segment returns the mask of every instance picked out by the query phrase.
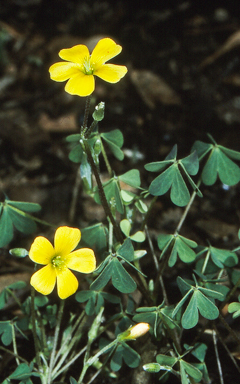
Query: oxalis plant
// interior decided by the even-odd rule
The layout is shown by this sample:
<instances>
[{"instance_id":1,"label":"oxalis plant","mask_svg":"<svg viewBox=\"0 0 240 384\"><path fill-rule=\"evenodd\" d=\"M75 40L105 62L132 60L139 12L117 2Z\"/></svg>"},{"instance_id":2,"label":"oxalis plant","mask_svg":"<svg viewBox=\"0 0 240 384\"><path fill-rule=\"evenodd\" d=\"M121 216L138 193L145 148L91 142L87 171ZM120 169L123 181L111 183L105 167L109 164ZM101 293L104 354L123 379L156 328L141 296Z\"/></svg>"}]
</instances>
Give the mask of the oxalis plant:
<instances>
[{"instance_id":1,"label":"oxalis plant","mask_svg":"<svg viewBox=\"0 0 240 384\"><path fill-rule=\"evenodd\" d=\"M118 176L112 168L108 156L110 152L121 162L124 157L122 132L118 129L101 133L100 123L104 116L104 101L94 107L91 103L91 96L95 87L95 76L111 83L117 83L127 72L127 67L105 63L120 53L122 48L111 39L105 38L98 42L91 55L86 45L77 45L69 49L62 49L59 53L60 58L65 60L52 65L49 70L51 79L59 82L66 81L65 91L72 95L86 97L85 113L80 133L68 136L66 140L71 147L69 159L78 164L84 192L104 208L106 219L81 229L64 226L55 229L54 245L43 236L37 236L29 249L15 248L10 250L11 257L28 258L34 263L28 298L22 302L17 291L28 286L23 282L17 282L5 288L0 295L0 307L3 311L10 298L16 302L15 316L0 322L1 351L17 363L14 370L3 378L3 384L19 382L25 384L38 383L47 384L60 382L74 384L101 382L104 375L111 382L117 382L118 372L125 363L131 369L135 369L141 364L146 376L142 376L146 382L151 382L151 373L162 382L172 381L172 374L183 384L211 382L205 357L209 347L204 340L205 330L211 335L220 382L224 383L217 343L222 343L238 372L239 368L227 347L220 332L224 328L239 345L239 338L226 322L221 312L224 306L234 300L240 281L240 273L237 269L239 248L232 250L220 249L211 245L207 239L202 245L180 233L195 198L204 199L201 190L202 185L212 186L219 179L225 185L232 186L240 182L240 169L236 163L240 158L240 153L217 144L209 133L206 142L196 141L187 156L179 160L176 144L165 159L145 164L146 171L151 172L152 182L148 187L142 187L139 169L131 169ZM7 196L0 206L0 246L6 246L13 239L14 229L29 234L37 231L36 221L48 225L33 216L41 207L34 203L11 201ZM160 233L155 240L148 232L148 221L157 199L167 193L173 204L182 208L182 215L174 233ZM184 272L175 279L180 293L175 302L170 302L164 276L171 274L172 268ZM19 348L25 341L34 343L31 362L20 355ZM105 163L109 176L107 182L102 183L100 169L100 157ZM86 290L78 290L78 279L72 271L84 273ZM234 318L240 316L240 302L232 302L228 307ZM51 297L56 285L59 300L55 303ZM144 267L146 256L151 274L150 279ZM70 306L65 303L71 295L76 304ZM184 344L188 331L192 335L190 344ZM184 268L177 267L187 265L187 276ZM139 307L135 301L137 291ZM91 109L93 118L89 123ZM133 342L142 335L142 340Z\"/></svg>"}]
</instances>

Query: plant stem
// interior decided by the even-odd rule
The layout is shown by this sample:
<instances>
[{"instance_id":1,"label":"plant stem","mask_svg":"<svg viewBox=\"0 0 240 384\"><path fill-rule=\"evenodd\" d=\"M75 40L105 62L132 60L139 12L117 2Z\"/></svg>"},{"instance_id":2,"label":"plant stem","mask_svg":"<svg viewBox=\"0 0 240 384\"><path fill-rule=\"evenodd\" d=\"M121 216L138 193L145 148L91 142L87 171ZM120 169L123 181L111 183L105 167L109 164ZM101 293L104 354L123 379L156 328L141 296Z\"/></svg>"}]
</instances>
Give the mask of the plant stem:
<instances>
[{"instance_id":1,"label":"plant stem","mask_svg":"<svg viewBox=\"0 0 240 384\"><path fill-rule=\"evenodd\" d=\"M104 146L102 142L102 139L101 141L101 147L103 158L104 158L105 164L107 168L109 176L111 177L113 176L113 172L110 164L108 160L108 159Z\"/></svg>"},{"instance_id":2,"label":"plant stem","mask_svg":"<svg viewBox=\"0 0 240 384\"><path fill-rule=\"evenodd\" d=\"M47 384L51 384L52 380L52 374L54 362L55 355L58 339L60 329L61 321L63 313L65 301L63 300L61 300L57 318L57 322L55 330L54 338L53 343L53 347L52 349L50 361L48 373L48 377Z\"/></svg>"},{"instance_id":3,"label":"plant stem","mask_svg":"<svg viewBox=\"0 0 240 384\"><path fill-rule=\"evenodd\" d=\"M76 341L80 340L80 339L83 333L81 329L85 323L87 319L87 315L86 317L85 312L84 310L74 325L72 329L72 331L64 340L54 360L54 365L55 367L52 374L54 378L59 375L60 372L62 372L62 368L61 368L67 357L70 353ZM69 341L70 337L71 339L66 352L62 354L62 352L64 348ZM61 355L61 359L60 359L57 364L57 361ZM69 365L71 364L67 363L69 367ZM76 333L75 331L76 329L77 329ZM75 332L75 336L73 334ZM84 320L85 317L85 322Z\"/></svg>"},{"instance_id":4,"label":"plant stem","mask_svg":"<svg viewBox=\"0 0 240 384\"><path fill-rule=\"evenodd\" d=\"M98 186L99 194L101 202L107 217L108 217L111 222L113 226L114 233L115 235L117 240L121 243L123 242L123 237L119 227L116 222L114 218L108 203L106 197L101 180L99 174L97 167L92 156L91 150L87 140L84 140L84 144L86 153L93 172Z\"/></svg>"},{"instance_id":5,"label":"plant stem","mask_svg":"<svg viewBox=\"0 0 240 384\"><path fill-rule=\"evenodd\" d=\"M98 123L99 122L94 120L89 128L86 129L85 133L84 137L85 135L85 138L89 138L89 137L96 126L97 126Z\"/></svg>"},{"instance_id":6,"label":"plant stem","mask_svg":"<svg viewBox=\"0 0 240 384\"><path fill-rule=\"evenodd\" d=\"M16 362L18 366L20 363L18 356L17 347L16 341L16 337L15 332L14 325L15 324L11 323L12 330L12 334L13 348L14 353L16 356Z\"/></svg>"},{"instance_id":7,"label":"plant stem","mask_svg":"<svg viewBox=\"0 0 240 384\"><path fill-rule=\"evenodd\" d=\"M68 363L63 366L62 367L61 369L56 371L57 372L53 371L53 379L54 379L58 376L63 372L65 372L67 368L73 364L77 359L79 357L86 351L87 347L86 345L83 349L82 349L75 355L74 356L69 362L68 360Z\"/></svg>"},{"instance_id":8,"label":"plant stem","mask_svg":"<svg viewBox=\"0 0 240 384\"><path fill-rule=\"evenodd\" d=\"M78 382L78 384L82 384L83 379L86 373L88 368L96 361L97 361L100 356L108 351L108 350L117 345L118 341L118 339L115 339L115 340L106 346L102 349L95 355L87 360L84 365L80 376Z\"/></svg>"},{"instance_id":9,"label":"plant stem","mask_svg":"<svg viewBox=\"0 0 240 384\"><path fill-rule=\"evenodd\" d=\"M39 223L45 225L50 226L56 228L56 225L53 225L43 220L37 218L19 209L15 207L11 206L11 210L12 209L18 213L22 216L23 216Z\"/></svg>"},{"instance_id":10,"label":"plant stem","mask_svg":"<svg viewBox=\"0 0 240 384\"><path fill-rule=\"evenodd\" d=\"M81 133L85 134L85 133L87 129L88 118L90 109L91 95L89 95L89 97L88 95L86 99L85 110L84 115L83 124L81 128Z\"/></svg>"},{"instance_id":11,"label":"plant stem","mask_svg":"<svg viewBox=\"0 0 240 384\"><path fill-rule=\"evenodd\" d=\"M149 216L151 212L158 197L159 196L154 196L154 197L151 202L147 212L141 226L141 230L144 230L146 224L148 220Z\"/></svg>"},{"instance_id":12,"label":"plant stem","mask_svg":"<svg viewBox=\"0 0 240 384\"><path fill-rule=\"evenodd\" d=\"M228 303L230 299L237 289L239 287L240 283L240 277L234 286L228 294L226 298L221 304L219 308L220 312L221 311L223 307L224 307L226 303Z\"/></svg>"},{"instance_id":13,"label":"plant stem","mask_svg":"<svg viewBox=\"0 0 240 384\"><path fill-rule=\"evenodd\" d=\"M23 362L24 363L29 364L29 362L28 361L17 354L16 354L12 351L8 349L1 346L0 345L0 350L1 350L7 353L8 354L12 355L13 357L17 358Z\"/></svg>"},{"instance_id":14,"label":"plant stem","mask_svg":"<svg viewBox=\"0 0 240 384\"><path fill-rule=\"evenodd\" d=\"M13 291L7 287L5 288L6 292L7 292L11 295L19 306L21 309L21 303Z\"/></svg>"},{"instance_id":15,"label":"plant stem","mask_svg":"<svg viewBox=\"0 0 240 384\"><path fill-rule=\"evenodd\" d=\"M215 353L216 358L217 362L218 369L220 381L221 384L224 384L223 375L222 369L219 356L217 345L217 339L215 330L213 330L213 341Z\"/></svg>"},{"instance_id":16,"label":"plant stem","mask_svg":"<svg viewBox=\"0 0 240 384\"><path fill-rule=\"evenodd\" d=\"M39 355L39 346L37 334L36 327L35 306L34 308L35 291L33 287L31 285L31 314L32 324L32 328L34 343L35 350L36 356L36 361L40 371L41 364L41 361Z\"/></svg>"}]
</instances>

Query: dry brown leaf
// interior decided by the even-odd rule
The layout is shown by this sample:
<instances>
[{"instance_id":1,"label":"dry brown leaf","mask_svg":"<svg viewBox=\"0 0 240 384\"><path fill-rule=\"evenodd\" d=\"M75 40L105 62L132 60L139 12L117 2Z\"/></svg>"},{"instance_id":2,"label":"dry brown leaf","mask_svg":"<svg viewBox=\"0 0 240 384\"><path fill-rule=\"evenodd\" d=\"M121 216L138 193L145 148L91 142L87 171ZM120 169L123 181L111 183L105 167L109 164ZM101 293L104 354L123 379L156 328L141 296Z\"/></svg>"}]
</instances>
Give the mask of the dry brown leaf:
<instances>
[{"instance_id":1,"label":"dry brown leaf","mask_svg":"<svg viewBox=\"0 0 240 384\"><path fill-rule=\"evenodd\" d=\"M26 272L22 273L10 274L0 275L0 292L2 292L4 288L10 285L19 281L23 281L27 283L31 280L30 279L31 274L29 273L25 273Z\"/></svg>"},{"instance_id":2,"label":"dry brown leaf","mask_svg":"<svg viewBox=\"0 0 240 384\"><path fill-rule=\"evenodd\" d=\"M208 235L209 236L215 239L223 239L228 237L229 236L234 237L232 238L237 239L237 233L238 229L235 225L229 224L217 219L210 218L209 220L205 219L201 219L196 222L196 226L201 229L205 231Z\"/></svg>"},{"instance_id":3,"label":"dry brown leaf","mask_svg":"<svg viewBox=\"0 0 240 384\"><path fill-rule=\"evenodd\" d=\"M39 119L39 126L43 129L41 130L52 132L61 132L76 131L78 128L76 122L75 115L71 114L59 117L58 119L51 119L46 113L42 113L42 114Z\"/></svg>"},{"instance_id":4,"label":"dry brown leaf","mask_svg":"<svg viewBox=\"0 0 240 384\"><path fill-rule=\"evenodd\" d=\"M223 80L224 83L229 84L233 86L240 87L240 75L236 74L232 74L234 75L229 76Z\"/></svg>"},{"instance_id":5,"label":"dry brown leaf","mask_svg":"<svg viewBox=\"0 0 240 384\"><path fill-rule=\"evenodd\" d=\"M133 70L129 72L132 81L143 100L149 108L154 109L159 102L166 105L180 105L181 103L180 97L177 94L161 77L148 70Z\"/></svg>"},{"instance_id":6,"label":"dry brown leaf","mask_svg":"<svg viewBox=\"0 0 240 384\"><path fill-rule=\"evenodd\" d=\"M236 47L240 45L240 30L234 32L219 49L209 56L200 64L199 68L202 69L207 66L211 64L217 59L229 51Z\"/></svg>"}]
</instances>

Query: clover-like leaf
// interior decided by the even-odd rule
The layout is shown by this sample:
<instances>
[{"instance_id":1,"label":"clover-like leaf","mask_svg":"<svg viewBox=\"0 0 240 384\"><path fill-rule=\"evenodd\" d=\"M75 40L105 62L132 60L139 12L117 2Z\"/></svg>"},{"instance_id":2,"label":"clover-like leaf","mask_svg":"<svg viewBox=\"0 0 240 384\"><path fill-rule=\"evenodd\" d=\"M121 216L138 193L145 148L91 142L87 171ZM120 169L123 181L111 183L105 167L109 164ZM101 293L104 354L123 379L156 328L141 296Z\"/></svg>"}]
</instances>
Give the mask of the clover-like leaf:
<instances>
[{"instance_id":1,"label":"clover-like leaf","mask_svg":"<svg viewBox=\"0 0 240 384\"><path fill-rule=\"evenodd\" d=\"M201 371L191 364L187 362L182 359L180 359L180 371L182 382L182 384L186 384L191 383L191 382L188 377L188 375L194 379L197 383L202 379L202 375Z\"/></svg>"},{"instance_id":2,"label":"clover-like leaf","mask_svg":"<svg viewBox=\"0 0 240 384\"><path fill-rule=\"evenodd\" d=\"M228 307L228 311L229 313L233 313L233 317L234 319L240 316L240 294L238 297L239 302L234 302L230 303Z\"/></svg>"},{"instance_id":3,"label":"clover-like leaf","mask_svg":"<svg viewBox=\"0 0 240 384\"><path fill-rule=\"evenodd\" d=\"M103 185L105 194L108 202L114 203L116 206L116 208L119 213L123 213L124 212L123 203L118 183L118 179L115 177L113 177L105 183ZM95 201L99 204L101 204L99 193L97 188L94 197Z\"/></svg>"},{"instance_id":4,"label":"clover-like leaf","mask_svg":"<svg viewBox=\"0 0 240 384\"><path fill-rule=\"evenodd\" d=\"M101 135L100 135L105 141L108 145L111 151L115 157L119 160L123 160L124 156L124 154L122 150L120 149L123 145L124 139L121 131L117 129L116 129L106 133L101 133Z\"/></svg>"},{"instance_id":5,"label":"clover-like leaf","mask_svg":"<svg viewBox=\"0 0 240 384\"><path fill-rule=\"evenodd\" d=\"M33 372L33 368L32 364L29 365L25 363L21 363L9 377L9 379L16 380L20 380L21 382L25 382L32 376L40 377L38 376L40 375L36 372Z\"/></svg>"},{"instance_id":6,"label":"clover-like leaf","mask_svg":"<svg viewBox=\"0 0 240 384\"><path fill-rule=\"evenodd\" d=\"M189 287L188 291L183 298L178 304L173 313L173 317L182 306L191 293L192 295L190 301L182 317L182 324L183 328L188 329L193 328L198 322L199 316L199 312L204 317L210 320L213 320L217 318L219 314L219 311L213 301L214 298L218 298L222 296L221 293L204 288L199 286L195 287L187 283L180 277L178 277L177 282L179 286L184 286Z\"/></svg>"},{"instance_id":7,"label":"clover-like leaf","mask_svg":"<svg viewBox=\"0 0 240 384\"><path fill-rule=\"evenodd\" d=\"M116 257L113 257L97 278L91 285L91 290L97 291L102 289L109 282L110 278L114 287L123 293L130 293L135 290L137 286L135 282Z\"/></svg>"},{"instance_id":8,"label":"clover-like leaf","mask_svg":"<svg viewBox=\"0 0 240 384\"><path fill-rule=\"evenodd\" d=\"M158 243L159 249L163 251L161 255L162 258L168 249L171 249L171 251L169 259L168 264L170 267L174 266L177 260L177 256L185 263L189 263L195 260L196 256L195 252L191 249L197 247L197 243L180 235L172 235L160 234L158 237Z\"/></svg>"},{"instance_id":9,"label":"clover-like leaf","mask_svg":"<svg viewBox=\"0 0 240 384\"><path fill-rule=\"evenodd\" d=\"M81 241L81 245L84 247L85 246L93 248L100 254L101 254L106 250L107 244L107 239L108 231L106 227L101 223L97 223L87 227L83 228L81 231L82 237Z\"/></svg>"},{"instance_id":10,"label":"clover-like leaf","mask_svg":"<svg viewBox=\"0 0 240 384\"><path fill-rule=\"evenodd\" d=\"M118 371L122 366L122 360L124 360L127 365L132 368L137 368L140 362L140 357L138 353L134 350L127 344L125 343L121 343L116 349L110 363L111 369L114 371Z\"/></svg>"},{"instance_id":11,"label":"clover-like leaf","mask_svg":"<svg viewBox=\"0 0 240 384\"><path fill-rule=\"evenodd\" d=\"M108 301L114 304L119 304L120 302L120 298L114 295L108 293L95 291L91 290L92 291L79 291L75 296L76 300L79 302L87 302L85 309L88 316L89 315L90 316L94 314L98 314L100 309L104 304L104 300Z\"/></svg>"},{"instance_id":12,"label":"clover-like leaf","mask_svg":"<svg viewBox=\"0 0 240 384\"><path fill-rule=\"evenodd\" d=\"M36 225L34 221L34 217L28 214L31 212L37 212L42 208L39 204L23 202L13 201L7 199L2 203L0 203L0 248L6 245L12 240L13 236L13 229L14 227L21 232L28 234L33 233L36 229Z\"/></svg>"},{"instance_id":13,"label":"clover-like leaf","mask_svg":"<svg viewBox=\"0 0 240 384\"><path fill-rule=\"evenodd\" d=\"M139 188L141 183L140 177L140 173L139 170L135 169L133 169L127 172L122 175L119 176L119 180L125 183L126 184L131 186L135 188Z\"/></svg>"},{"instance_id":14,"label":"clover-like leaf","mask_svg":"<svg viewBox=\"0 0 240 384\"><path fill-rule=\"evenodd\" d=\"M202 180L204 184L208 185L212 185L216 182L218 175L222 183L231 186L237 184L240 180L240 168L230 159L236 160L240 160L240 152L234 151L217 144L212 137L208 135L213 143L214 144L208 144L198 141L194 143L192 150L196 150L200 159L201 159L209 153L207 161L203 169L202 176Z\"/></svg>"},{"instance_id":15,"label":"clover-like leaf","mask_svg":"<svg viewBox=\"0 0 240 384\"><path fill-rule=\"evenodd\" d=\"M6 346L10 345L12 341L12 328L11 321L0 321L0 331L2 343Z\"/></svg>"},{"instance_id":16,"label":"clover-like leaf","mask_svg":"<svg viewBox=\"0 0 240 384\"><path fill-rule=\"evenodd\" d=\"M173 203L178 206L183 206L187 205L190 199L190 194L187 187L182 175L181 170L182 169L191 185L200 197L202 195L198 188L190 176L190 175L194 175L198 172L199 164L198 157L196 153L192 153L188 156L183 159L177 161L176 158L177 150L177 146L174 146L172 150L165 160L161 162L150 163L145 165L145 169L152 172L163 171L162 173L153 180L149 188L150 193L155 196L160 196L166 193L170 188L170 197Z\"/></svg>"}]
</instances>

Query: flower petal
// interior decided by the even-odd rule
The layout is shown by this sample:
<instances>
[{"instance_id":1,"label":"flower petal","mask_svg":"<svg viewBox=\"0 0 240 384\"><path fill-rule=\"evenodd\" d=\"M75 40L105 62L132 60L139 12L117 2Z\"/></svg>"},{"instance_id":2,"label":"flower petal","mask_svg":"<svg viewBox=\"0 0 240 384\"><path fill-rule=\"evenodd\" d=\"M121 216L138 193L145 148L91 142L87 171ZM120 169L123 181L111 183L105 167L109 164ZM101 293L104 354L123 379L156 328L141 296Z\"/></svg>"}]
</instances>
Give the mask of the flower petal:
<instances>
[{"instance_id":1,"label":"flower petal","mask_svg":"<svg viewBox=\"0 0 240 384\"><path fill-rule=\"evenodd\" d=\"M29 256L31 260L39 264L43 264L44 265L50 263L51 259L55 254L55 251L52 245L45 237L40 236L36 238L31 246L29 253Z\"/></svg>"},{"instance_id":2,"label":"flower petal","mask_svg":"<svg viewBox=\"0 0 240 384\"><path fill-rule=\"evenodd\" d=\"M75 249L79 242L81 237L81 233L79 229L77 228L73 228L65 226L64 226L57 228L54 239L55 255L64 256L68 256L73 249Z\"/></svg>"},{"instance_id":3,"label":"flower petal","mask_svg":"<svg viewBox=\"0 0 240 384\"><path fill-rule=\"evenodd\" d=\"M78 95L82 97L90 95L94 90L95 86L95 82L94 77L93 75L86 75L80 72L76 75L70 78L65 87L65 91L73 95Z\"/></svg>"},{"instance_id":4,"label":"flower petal","mask_svg":"<svg viewBox=\"0 0 240 384\"><path fill-rule=\"evenodd\" d=\"M95 71L94 70L94 75L95 75L106 81L111 83L115 83L119 81L127 72L128 71L126 67L124 66L117 65L111 64L105 64Z\"/></svg>"},{"instance_id":5,"label":"flower petal","mask_svg":"<svg viewBox=\"0 0 240 384\"><path fill-rule=\"evenodd\" d=\"M64 60L83 65L84 61L89 59L90 54L88 49L87 46L83 45L76 45L71 48L67 49L64 49L60 50L59 54L60 58L64 59Z\"/></svg>"},{"instance_id":6,"label":"flower petal","mask_svg":"<svg viewBox=\"0 0 240 384\"><path fill-rule=\"evenodd\" d=\"M75 293L78 287L78 281L74 274L67 268L65 268L61 270L56 270L57 276L57 286L58 294L61 299L64 299Z\"/></svg>"},{"instance_id":7,"label":"flower petal","mask_svg":"<svg viewBox=\"0 0 240 384\"><path fill-rule=\"evenodd\" d=\"M79 272L84 273L89 273L93 272L96 268L96 259L93 250L88 248L82 248L71 253L65 260L65 264L67 267Z\"/></svg>"},{"instance_id":8,"label":"flower petal","mask_svg":"<svg viewBox=\"0 0 240 384\"><path fill-rule=\"evenodd\" d=\"M30 283L35 289L37 291L44 295L48 295L49 294L53 291L56 281L56 274L55 270L51 264L50 263L33 274L31 278Z\"/></svg>"},{"instance_id":9,"label":"flower petal","mask_svg":"<svg viewBox=\"0 0 240 384\"><path fill-rule=\"evenodd\" d=\"M92 67L93 67L95 71L97 69L107 61L119 54L121 52L122 48L121 46L116 44L112 39L108 38L104 38L99 41L93 50L92 55L91 53L90 63Z\"/></svg>"},{"instance_id":10,"label":"flower petal","mask_svg":"<svg viewBox=\"0 0 240 384\"><path fill-rule=\"evenodd\" d=\"M66 80L73 76L77 75L78 74L82 72L83 70L80 65L74 63L64 62L60 62L53 64L49 69L50 74L50 78L55 81L61 82Z\"/></svg>"}]
</instances>

